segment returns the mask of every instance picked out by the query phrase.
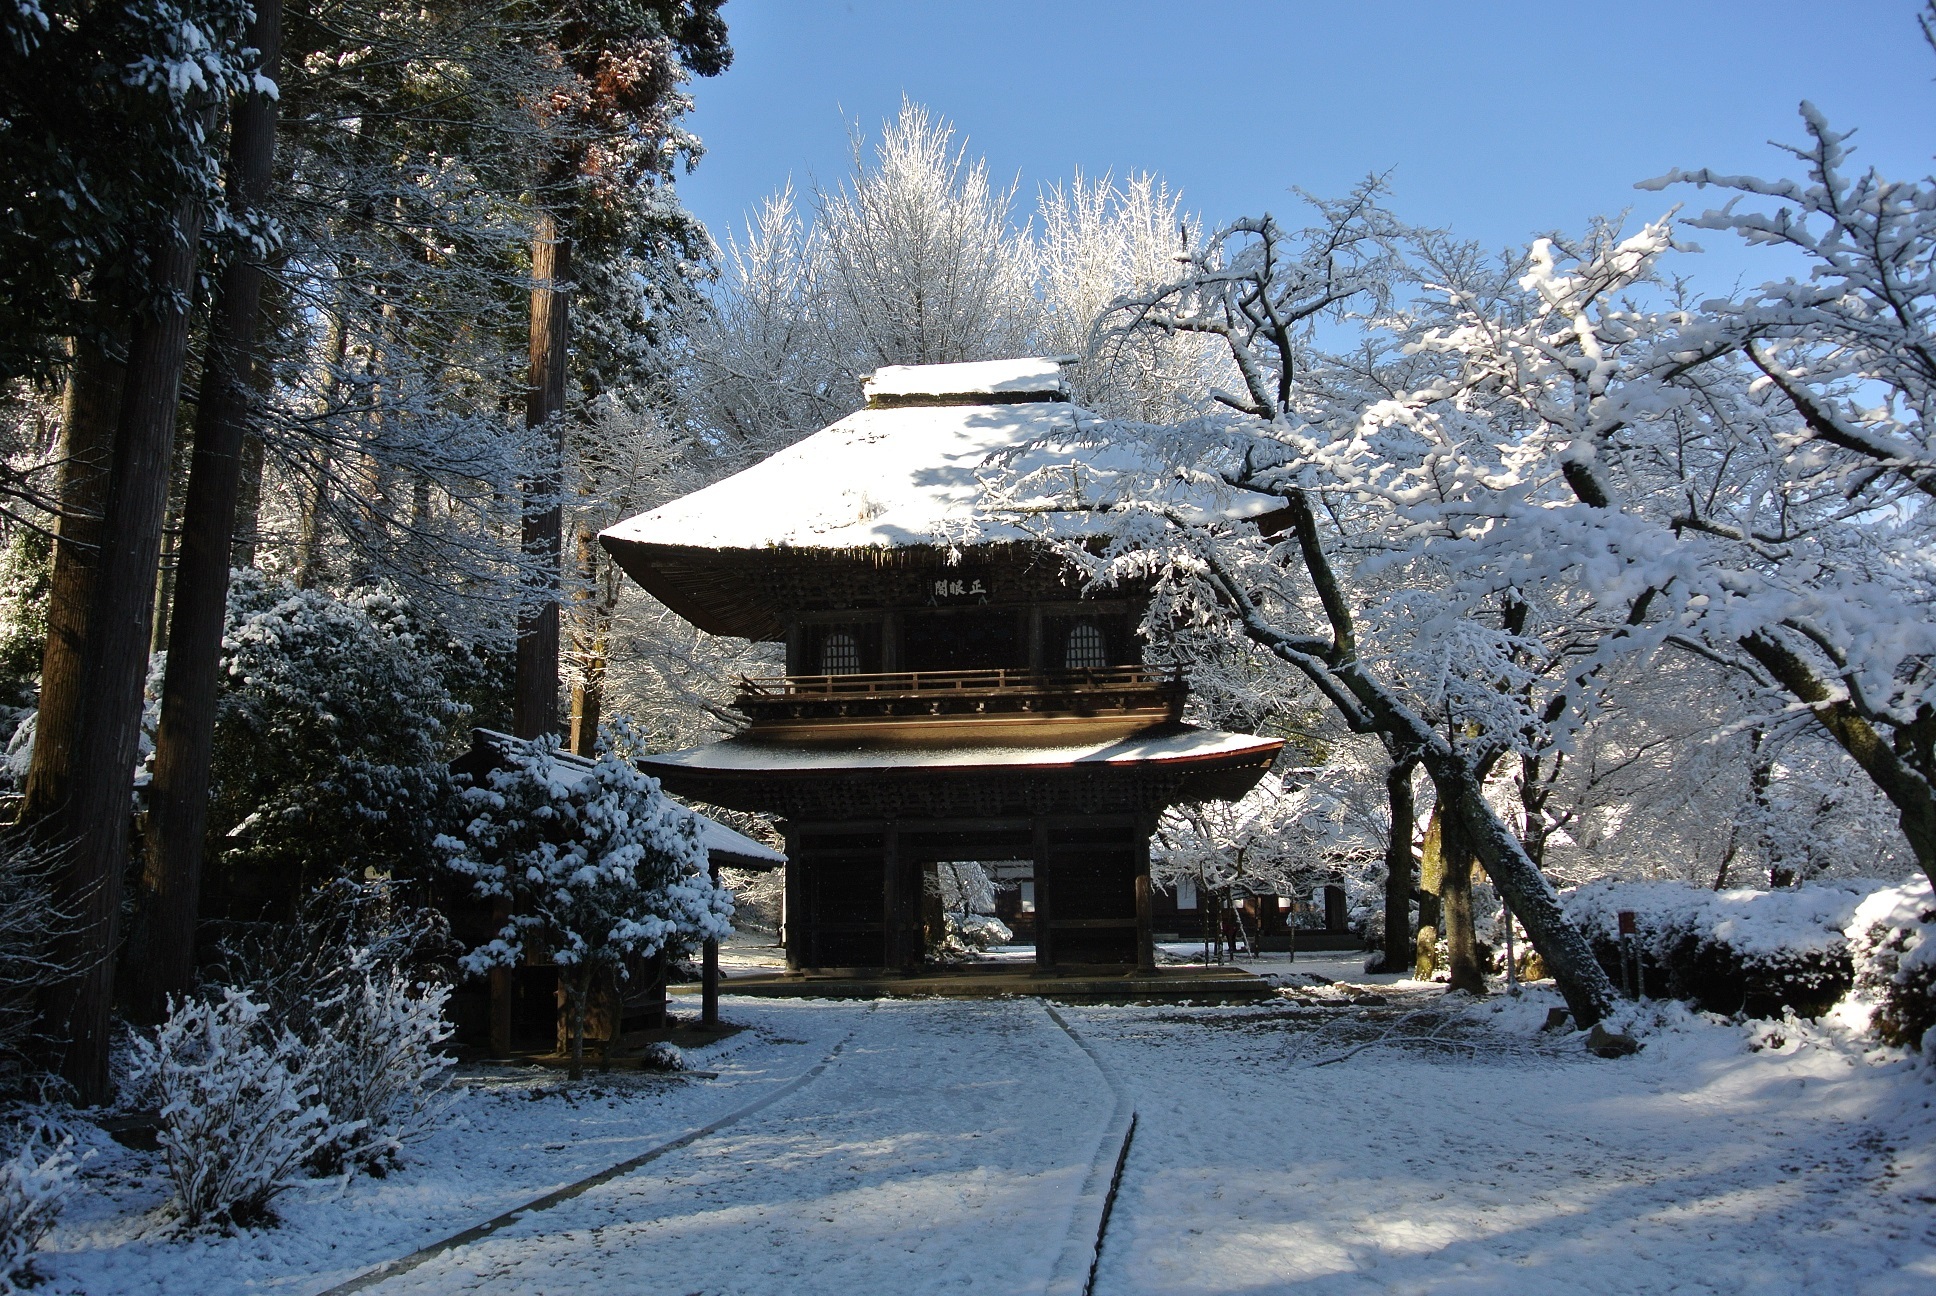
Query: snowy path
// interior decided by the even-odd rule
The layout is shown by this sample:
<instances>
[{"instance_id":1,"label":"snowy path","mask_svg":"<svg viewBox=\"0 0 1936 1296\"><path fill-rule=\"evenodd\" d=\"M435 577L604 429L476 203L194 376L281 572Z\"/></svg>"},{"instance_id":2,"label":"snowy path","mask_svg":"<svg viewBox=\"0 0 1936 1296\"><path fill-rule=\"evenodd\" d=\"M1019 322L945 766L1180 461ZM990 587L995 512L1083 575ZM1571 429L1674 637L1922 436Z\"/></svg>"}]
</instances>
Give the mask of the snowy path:
<instances>
[{"instance_id":1,"label":"snowy path","mask_svg":"<svg viewBox=\"0 0 1936 1296\"><path fill-rule=\"evenodd\" d=\"M1040 1292L1046 1287L1115 1101L1094 1064L1034 1001L880 1003L826 1074L781 1103L624 1177L370 1289L385 1296L413 1293L500 1292L550 1296L581 1292L758 1293Z\"/></svg>"},{"instance_id":2,"label":"snowy path","mask_svg":"<svg viewBox=\"0 0 1936 1296\"><path fill-rule=\"evenodd\" d=\"M1437 991L1385 992L1393 1003L1224 1010L1072 1009L1069 1018L1112 1063L1133 1091L1140 1121L1097 1274L1096 1294L1481 1292L1920 1293L1936 1291L1936 1082L1788 1036L1750 1055L1744 1028L1707 1025L1655 1035L1639 1058L1607 1063L1530 1028L1552 1001L1491 1000L1450 1021ZM1320 1067L1419 1009L1398 1034L1442 1033L1483 1047L1383 1046Z\"/></svg>"},{"instance_id":3,"label":"snowy path","mask_svg":"<svg viewBox=\"0 0 1936 1296\"><path fill-rule=\"evenodd\" d=\"M1669 1007L1638 1058L1591 1059L1575 1037L1539 1035L1551 993L1465 1005L1414 984L1370 987L1311 985L1265 1006L1059 1007L1109 1075L1034 1000L843 1002L727 1000L727 1015L749 1028L697 1056L712 1078L587 1081L473 1074L455 1117L387 1180L307 1181L285 1198L280 1228L182 1240L169 1232L155 1160L109 1149L45 1254L48 1296L307 1296L634 1156L784 1088L847 1039L824 1072L733 1125L370 1289L384 1296L478 1292L537 1296L645 1292L658 1296L913 1296L956 1291L1018 1296L1046 1293L1070 1237L1093 1237L1097 1155L1113 1170L1114 1076L1139 1116L1097 1272L1095 1296L1297 1293L1829 1293L1880 1296L1936 1291L1936 1068L1865 1051L1826 1026L1719 1024Z\"/></svg>"}]
</instances>

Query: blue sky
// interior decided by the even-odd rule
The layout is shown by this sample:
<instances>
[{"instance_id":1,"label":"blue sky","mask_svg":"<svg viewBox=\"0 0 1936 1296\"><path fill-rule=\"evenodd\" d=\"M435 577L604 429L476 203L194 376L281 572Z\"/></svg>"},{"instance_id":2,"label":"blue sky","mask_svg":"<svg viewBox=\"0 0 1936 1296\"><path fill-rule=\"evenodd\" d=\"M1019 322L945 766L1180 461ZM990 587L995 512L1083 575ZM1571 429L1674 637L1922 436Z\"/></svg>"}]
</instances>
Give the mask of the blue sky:
<instances>
[{"instance_id":1,"label":"blue sky","mask_svg":"<svg viewBox=\"0 0 1936 1296\"><path fill-rule=\"evenodd\" d=\"M1501 247L1548 229L1576 229L1598 211L1653 215L1672 198L1634 191L1632 182L1678 165L1772 174L1795 168L1767 143L1800 139L1796 103L1812 98L1838 127L1860 126L1858 158L1897 176L1930 174L1936 138L1936 61L1915 28L1916 0L1641 0L1584 4L1467 0L1314 3L1309 0L954 0L731 0L725 9L737 57L723 77L695 82L694 126L709 153L681 188L686 202L719 236L783 181L835 183L847 172L849 122L875 135L905 94L950 119L1003 182L1019 178L1024 212L1040 184L1084 172L1153 170L1183 190L1186 204L1214 220L1264 210L1290 215L1292 187L1337 194L1369 170L1391 170L1398 213ZM1749 265L1710 234L1711 281L1731 279Z\"/></svg>"}]
</instances>

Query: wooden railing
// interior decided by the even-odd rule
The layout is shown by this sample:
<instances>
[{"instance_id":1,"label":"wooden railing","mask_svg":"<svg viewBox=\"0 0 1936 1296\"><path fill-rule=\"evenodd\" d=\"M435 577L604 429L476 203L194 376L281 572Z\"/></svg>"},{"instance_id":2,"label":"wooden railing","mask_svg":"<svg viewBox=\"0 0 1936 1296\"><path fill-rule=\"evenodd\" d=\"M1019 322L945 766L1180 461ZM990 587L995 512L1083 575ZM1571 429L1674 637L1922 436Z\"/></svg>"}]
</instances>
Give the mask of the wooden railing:
<instances>
[{"instance_id":1,"label":"wooden railing","mask_svg":"<svg viewBox=\"0 0 1936 1296\"><path fill-rule=\"evenodd\" d=\"M953 671L919 671L739 678L740 700L752 703L836 699L947 698L1016 696L1074 692L1104 693L1166 691L1184 687L1180 667L1170 672L1141 665L1035 671L1024 668Z\"/></svg>"}]
</instances>

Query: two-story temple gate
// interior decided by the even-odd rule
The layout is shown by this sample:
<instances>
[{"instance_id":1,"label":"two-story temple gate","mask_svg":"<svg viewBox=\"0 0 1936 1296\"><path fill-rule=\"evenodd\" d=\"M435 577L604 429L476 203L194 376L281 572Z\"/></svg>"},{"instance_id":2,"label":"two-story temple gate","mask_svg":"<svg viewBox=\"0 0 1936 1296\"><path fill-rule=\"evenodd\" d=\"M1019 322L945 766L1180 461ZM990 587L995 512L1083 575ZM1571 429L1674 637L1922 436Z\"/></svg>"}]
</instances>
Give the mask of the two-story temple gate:
<instances>
[{"instance_id":1,"label":"two-story temple gate","mask_svg":"<svg viewBox=\"0 0 1936 1296\"><path fill-rule=\"evenodd\" d=\"M990 513L983 478L996 460L1068 463L1072 482L1123 466L1120 454L1071 435L1084 414L1068 403L1058 363L1028 360L883 369L868 382L869 407L727 480L607 530L600 539L641 586L705 631L786 644L784 677L741 680L735 704L747 722L731 739L641 762L672 791L707 803L779 814L788 835L786 946L794 969L916 970L923 960L923 876L938 860L1033 860L1037 964L1151 966L1148 843L1162 809L1181 802L1241 797L1272 765L1282 741L1194 728L1182 722L1187 693L1180 674L1142 665L1139 632L1149 588L1092 591L1039 539ZM1179 504L1255 521L1279 502L1242 494Z\"/></svg>"}]
</instances>

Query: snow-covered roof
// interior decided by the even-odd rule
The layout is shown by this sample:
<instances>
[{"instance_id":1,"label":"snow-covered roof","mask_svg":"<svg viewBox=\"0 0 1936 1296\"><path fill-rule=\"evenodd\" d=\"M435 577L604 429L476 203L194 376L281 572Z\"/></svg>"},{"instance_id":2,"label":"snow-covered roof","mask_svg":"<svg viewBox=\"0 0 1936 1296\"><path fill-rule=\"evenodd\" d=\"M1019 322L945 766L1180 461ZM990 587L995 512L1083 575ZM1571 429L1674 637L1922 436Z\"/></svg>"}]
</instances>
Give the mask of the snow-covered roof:
<instances>
[{"instance_id":1,"label":"snow-covered roof","mask_svg":"<svg viewBox=\"0 0 1936 1296\"><path fill-rule=\"evenodd\" d=\"M1061 747L1032 747L977 745L931 749L881 748L836 749L755 742L740 738L647 758L640 762L647 771L678 770L757 773L799 771L826 773L945 767L958 769L1192 763L1276 752L1283 744L1281 740L1179 726L1089 744Z\"/></svg>"},{"instance_id":2,"label":"snow-covered roof","mask_svg":"<svg viewBox=\"0 0 1936 1296\"><path fill-rule=\"evenodd\" d=\"M724 866L760 871L778 867L787 863L785 854L696 811L691 811L698 823L700 839L711 857ZM593 771L594 761L566 750L553 752L555 776L564 787L575 788ZM494 768L501 757L495 755L507 744L517 741L511 734L477 727L473 732L473 757L488 755L492 765L484 766L474 759L469 773L477 773L480 768ZM648 767L655 757L639 763Z\"/></svg>"},{"instance_id":3,"label":"snow-covered roof","mask_svg":"<svg viewBox=\"0 0 1936 1296\"><path fill-rule=\"evenodd\" d=\"M863 382L863 392L870 401L888 398L928 398L937 400L952 397L974 398L995 395L1044 399L1066 399L1067 389L1063 378L1061 361L1055 358L1031 357L996 361L927 365L894 365L882 367Z\"/></svg>"},{"instance_id":4,"label":"snow-covered roof","mask_svg":"<svg viewBox=\"0 0 1936 1296\"><path fill-rule=\"evenodd\" d=\"M784 865L787 859L783 853L736 831L707 816L694 812L699 822L701 839L711 857L728 866L759 871Z\"/></svg>"},{"instance_id":5,"label":"snow-covered roof","mask_svg":"<svg viewBox=\"0 0 1936 1296\"><path fill-rule=\"evenodd\" d=\"M1093 509L1148 490L1149 478L1164 475L1147 451L1127 444L1093 445L1100 417L1066 402L1020 401L864 409L712 486L614 525L601 537L625 565L627 547L640 545L708 549L763 550L784 547L827 551L1026 541L1031 532L1002 517L988 486L997 472L1011 479L1038 473L1021 503L1054 504L1066 510L1038 523L1081 535L1099 527ZM1172 477L1157 493L1187 516L1254 519L1283 506L1280 499ZM993 369L992 365L920 367L926 369Z\"/></svg>"}]
</instances>

